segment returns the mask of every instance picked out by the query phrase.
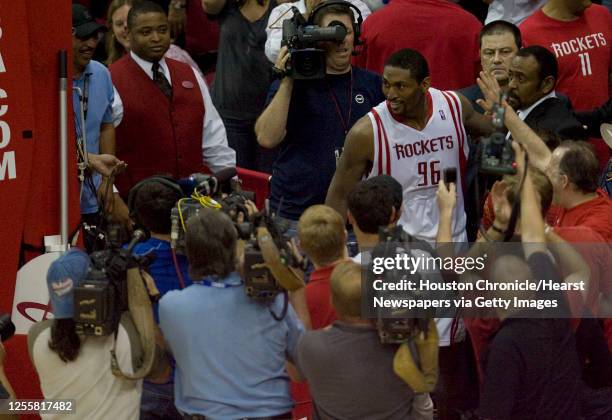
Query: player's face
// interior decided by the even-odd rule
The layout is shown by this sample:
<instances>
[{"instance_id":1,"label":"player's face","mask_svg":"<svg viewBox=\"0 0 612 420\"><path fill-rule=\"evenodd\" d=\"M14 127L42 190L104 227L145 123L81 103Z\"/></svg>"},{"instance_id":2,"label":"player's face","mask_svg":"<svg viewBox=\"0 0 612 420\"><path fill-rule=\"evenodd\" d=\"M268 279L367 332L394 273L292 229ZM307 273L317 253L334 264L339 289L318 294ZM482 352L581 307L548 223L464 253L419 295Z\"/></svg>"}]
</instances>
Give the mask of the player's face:
<instances>
[{"instance_id":1,"label":"player's face","mask_svg":"<svg viewBox=\"0 0 612 420\"><path fill-rule=\"evenodd\" d=\"M382 89L392 113L401 116L408 117L412 116L417 112L424 102L425 94L429 86L429 78L427 77L420 83L411 75L411 71L406 69L390 66L384 67Z\"/></svg>"},{"instance_id":2,"label":"player's face","mask_svg":"<svg viewBox=\"0 0 612 420\"><path fill-rule=\"evenodd\" d=\"M126 50L130 49L127 26L127 16L131 7L126 4L117 9L111 16L112 24L112 32L116 39Z\"/></svg>"},{"instance_id":3,"label":"player's face","mask_svg":"<svg viewBox=\"0 0 612 420\"><path fill-rule=\"evenodd\" d=\"M516 110L526 109L548 93L544 89L544 84L539 77L539 66L535 58L531 56L525 57L517 56L513 58L510 68L509 77L508 103Z\"/></svg>"},{"instance_id":4,"label":"player's face","mask_svg":"<svg viewBox=\"0 0 612 420\"><path fill-rule=\"evenodd\" d=\"M508 73L511 62L518 50L513 34L509 32L505 32L498 34L486 35L482 37L480 52L481 64L484 71L490 74L498 80L501 84L506 84L509 77Z\"/></svg>"},{"instance_id":5,"label":"player's face","mask_svg":"<svg viewBox=\"0 0 612 420\"><path fill-rule=\"evenodd\" d=\"M322 42L321 47L326 51L326 64L328 73L345 73L350 67L354 40L353 25L351 19L348 15L340 14L327 14L322 17L320 27L327 27L333 23L340 22L345 26L347 33L343 41L339 43L333 42Z\"/></svg>"},{"instance_id":6,"label":"player's face","mask_svg":"<svg viewBox=\"0 0 612 420\"><path fill-rule=\"evenodd\" d=\"M133 52L143 59L152 62L159 61L164 55L168 49L170 44L170 31L167 17L165 14L157 12L139 14L136 18L133 26L129 31L130 44Z\"/></svg>"}]
</instances>

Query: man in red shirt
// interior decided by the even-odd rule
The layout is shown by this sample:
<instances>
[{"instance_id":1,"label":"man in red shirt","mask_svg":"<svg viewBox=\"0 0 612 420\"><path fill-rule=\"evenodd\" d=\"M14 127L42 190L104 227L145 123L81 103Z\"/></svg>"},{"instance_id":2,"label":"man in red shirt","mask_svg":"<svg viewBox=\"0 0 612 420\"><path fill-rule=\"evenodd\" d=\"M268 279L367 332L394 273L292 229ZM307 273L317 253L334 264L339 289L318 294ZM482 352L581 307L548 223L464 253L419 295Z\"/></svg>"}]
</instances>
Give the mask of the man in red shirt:
<instances>
[{"instance_id":1,"label":"man in red shirt","mask_svg":"<svg viewBox=\"0 0 612 420\"><path fill-rule=\"evenodd\" d=\"M432 87L443 90L456 90L473 84L480 67L478 38L482 24L472 15L454 3L444 0L393 0L390 4L370 16L364 22L361 35L363 46L361 53L354 60L355 65L381 74L386 60L393 53L404 48L410 48L419 51L426 59L432 71L431 76Z\"/></svg>"},{"instance_id":2,"label":"man in red shirt","mask_svg":"<svg viewBox=\"0 0 612 420\"><path fill-rule=\"evenodd\" d=\"M598 188L599 168L598 162L594 152L587 143L581 142L566 141L553 151L550 159L547 173L553 186L553 203L562 208L558 215L554 225L562 227L577 226L589 227L600 234L606 242L612 243L612 202L604 192Z\"/></svg>"},{"instance_id":3,"label":"man in red shirt","mask_svg":"<svg viewBox=\"0 0 612 420\"><path fill-rule=\"evenodd\" d=\"M590 110L598 107L608 99L610 94L610 80L612 73L612 16L606 8L598 5L592 5L590 0L549 0L547 4L520 25L524 45L541 45L552 51L557 57L559 68L556 90L568 96L576 110L581 111ZM610 152L600 139L592 139L601 165L607 163Z\"/></svg>"}]
</instances>

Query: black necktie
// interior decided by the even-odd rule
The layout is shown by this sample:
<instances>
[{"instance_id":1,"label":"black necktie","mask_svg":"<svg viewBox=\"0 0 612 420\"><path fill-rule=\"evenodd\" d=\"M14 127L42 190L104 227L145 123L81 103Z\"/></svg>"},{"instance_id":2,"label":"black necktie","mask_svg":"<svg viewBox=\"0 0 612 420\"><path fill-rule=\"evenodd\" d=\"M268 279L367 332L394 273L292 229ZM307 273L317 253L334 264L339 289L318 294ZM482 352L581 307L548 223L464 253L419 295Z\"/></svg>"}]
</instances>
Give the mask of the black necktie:
<instances>
[{"instance_id":1,"label":"black necktie","mask_svg":"<svg viewBox=\"0 0 612 420\"><path fill-rule=\"evenodd\" d=\"M170 99L172 96L172 88L166 77L164 75L162 71L160 71L160 67L159 62L154 62L152 67L153 79L155 83L160 89L164 95Z\"/></svg>"}]
</instances>

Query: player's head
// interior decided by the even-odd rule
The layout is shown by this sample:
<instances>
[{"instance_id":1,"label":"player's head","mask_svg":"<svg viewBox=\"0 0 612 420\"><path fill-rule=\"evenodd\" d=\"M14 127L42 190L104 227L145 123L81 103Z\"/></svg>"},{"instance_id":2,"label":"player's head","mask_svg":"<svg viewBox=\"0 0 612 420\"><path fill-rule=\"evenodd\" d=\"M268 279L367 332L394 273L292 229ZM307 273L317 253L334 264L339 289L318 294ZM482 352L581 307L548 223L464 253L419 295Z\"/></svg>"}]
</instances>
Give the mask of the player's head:
<instances>
[{"instance_id":1,"label":"player's head","mask_svg":"<svg viewBox=\"0 0 612 420\"><path fill-rule=\"evenodd\" d=\"M425 95L430 86L429 68L426 60L419 52L411 49L403 49L391 55L386 61L383 74L383 84L382 89L387 101L389 107L392 113L401 117L410 117L419 112L425 103Z\"/></svg>"},{"instance_id":2,"label":"player's head","mask_svg":"<svg viewBox=\"0 0 612 420\"><path fill-rule=\"evenodd\" d=\"M521 33L517 26L509 22L498 20L485 25L480 32L479 36L481 65L484 72L488 73L494 76L501 85L508 84L510 63L522 45Z\"/></svg>"},{"instance_id":3,"label":"player's head","mask_svg":"<svg viewBox=\"0 0 612 420\"><path fill-rule=\"evenodd\" d=\"M508 95L508 102L515 110L522 110L528 108L543 97L549 94L554 89L558 74L558 66L556 58L553 53L541 46L535 45L520 49L512 61L510 68L510 75Z\"/></svg>"}]
</instances>

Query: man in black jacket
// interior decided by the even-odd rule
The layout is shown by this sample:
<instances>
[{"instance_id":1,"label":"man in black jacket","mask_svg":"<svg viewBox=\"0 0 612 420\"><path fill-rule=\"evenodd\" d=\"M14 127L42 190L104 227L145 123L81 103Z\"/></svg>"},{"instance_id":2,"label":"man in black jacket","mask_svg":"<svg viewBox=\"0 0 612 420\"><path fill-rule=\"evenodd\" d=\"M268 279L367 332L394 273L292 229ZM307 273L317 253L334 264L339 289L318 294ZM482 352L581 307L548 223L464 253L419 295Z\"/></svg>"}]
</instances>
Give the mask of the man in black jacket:
<instances>
[{"instance_id":1,"label":"man in black jacket","mask_svg":"<svg viewBox=\"0 0 612 420\"><path fill-rule=\"evenodd\" d=\"M510 66L509 76L508 103L516 110L519 117L535 131L549 130L554 132L564 139L582 139L586 137L586 133L581 124L574 116L563 99L558 98L554 90L558 73L558 65L555 56L545 48L540 46L532 46L521 49L513 59Z\"/></svg>"}]
</instances>

